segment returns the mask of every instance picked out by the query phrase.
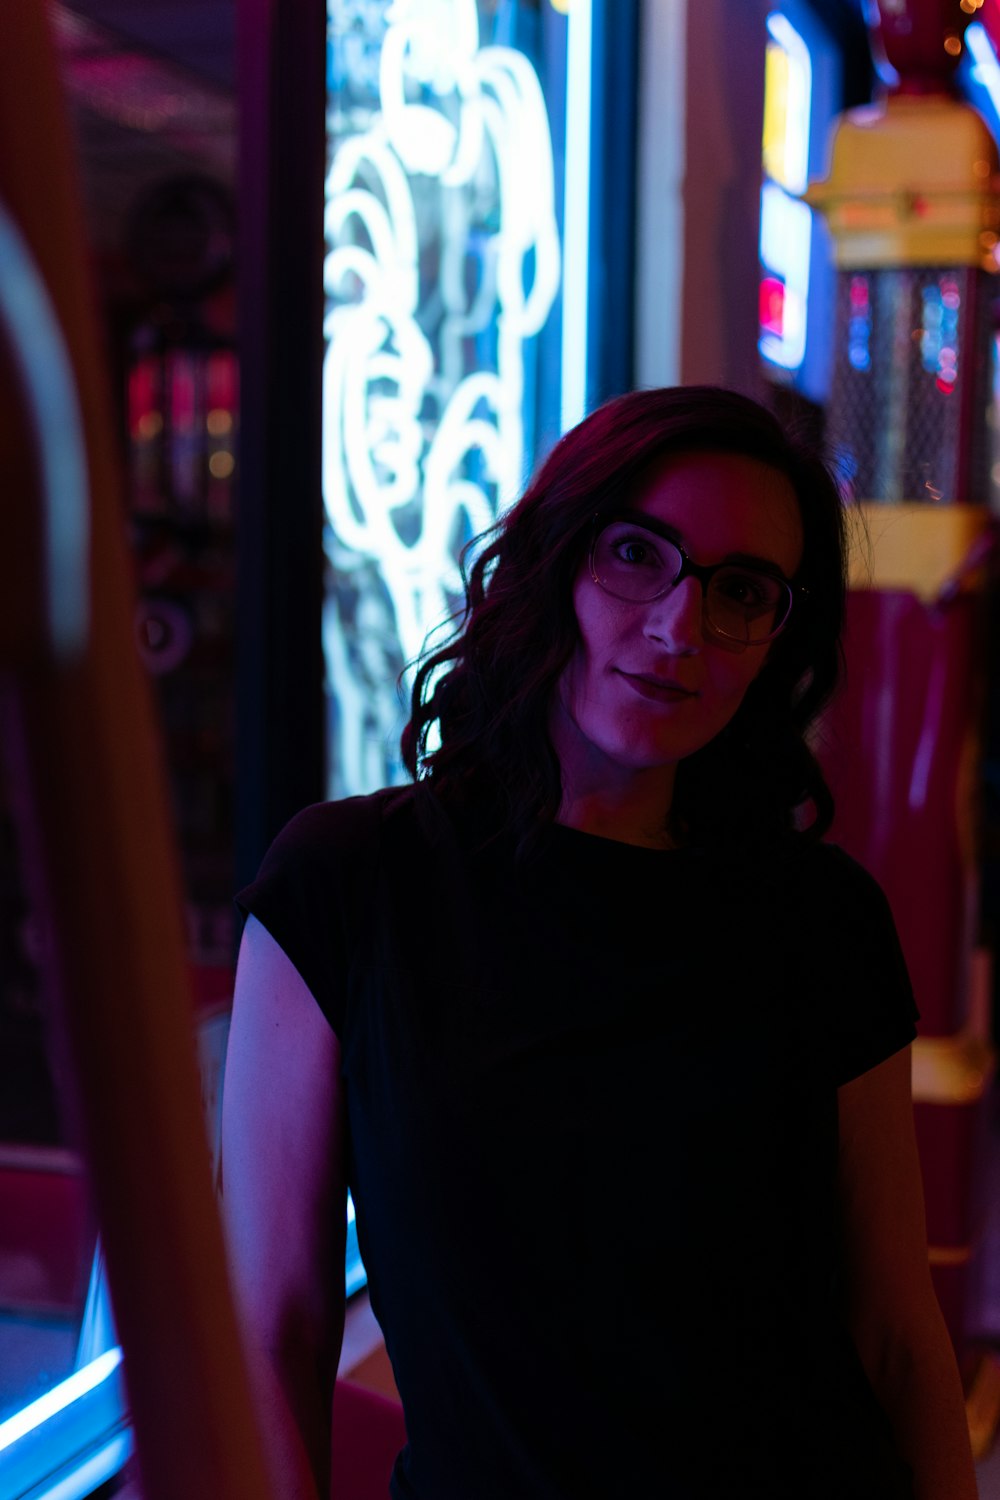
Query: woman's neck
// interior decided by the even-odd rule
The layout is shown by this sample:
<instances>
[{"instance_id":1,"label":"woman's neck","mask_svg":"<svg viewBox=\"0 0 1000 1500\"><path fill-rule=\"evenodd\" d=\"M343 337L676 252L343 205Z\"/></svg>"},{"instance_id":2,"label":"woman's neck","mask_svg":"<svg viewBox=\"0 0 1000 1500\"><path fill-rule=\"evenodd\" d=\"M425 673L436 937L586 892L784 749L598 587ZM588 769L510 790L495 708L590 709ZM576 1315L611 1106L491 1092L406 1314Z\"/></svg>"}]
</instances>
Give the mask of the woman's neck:
<instances>
[{"instance_id":1,"label":"woman's neck","mask_svg":"<svg viewBox=\"0 0 1000 1500\"><path fill-rule=\"evenodd\" d=\"M670 801L664 801L662 776L655 786L602 787L589 789L565 787L556 820L560 824L602 837L647 848L670 849L677 847L667 830Z\"/></svg>"},{"instance_id":2,"label":"woman's neck","mask_svg":"<svg viewBox=\"0 0 1000 1500\"><path fill-rule=\"evenodd\" d=\"M631 764L606 750L585 735L557 697L554 701L549 724L550 739L560 770L562 793L557 823L625 843L656 849L674 847L666 830L672 803L677 766L672 762L655 761L651 764Z\"/></svg>"}]
</instances>

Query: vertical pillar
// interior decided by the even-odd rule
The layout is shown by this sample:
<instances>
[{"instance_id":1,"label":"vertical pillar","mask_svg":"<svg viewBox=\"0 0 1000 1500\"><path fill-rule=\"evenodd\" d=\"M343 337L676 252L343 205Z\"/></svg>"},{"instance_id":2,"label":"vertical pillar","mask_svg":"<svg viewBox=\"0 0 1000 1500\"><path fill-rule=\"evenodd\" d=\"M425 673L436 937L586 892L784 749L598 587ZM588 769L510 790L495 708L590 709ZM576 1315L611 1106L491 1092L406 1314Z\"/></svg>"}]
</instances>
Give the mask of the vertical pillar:
<instances>
[{"instance_id":1,"label":"vertical pillar","mask_svg":"<svg viewBox=\"0 0 1000 1500\"><path fill-rule=\"evenodd\" d=\"M324 796L324 668L322 646L323 525L321 467L323 320L323 189L325 141L325 9L311 0L241 0L236 17L240 82L240 480L237 537L237 633L236 886L251 880L270 841L293 813Z\"/></svg>"},{"instance_id":2,"label":"vertical pillar","mask_svg":"<svg viewBox=\"0 0 1000 1500\"><path fill-rule=\"evenodd\" d=\"M988 486L991 385L991 301L1000 210L997 148L979 115L947 93L967 16L942 0L884 4L874 41L887 74L894 65L900 86L880 107L846 114L836 128L829 176L810 190L810 201L826 213L834 241L838 288L829 436L853 501L855 541L846 639L847 689L825 726L822 749L839 807L832 835L881 880L893 908L923 1019L914 1052L914 1094L935 1285L957 1349L964 1351L967 1276L976 1238L972 1204L976 1123L992 1066L989 1046L969 1022L977 889L974 794L980 688L981 563L988 549Z\"/></svg>"},{"instance_id":3,"label":"vertical pillar","mask_svg":"<svg viewBox=\"0 0 1000 1500\"><path fill-rule=\"evenodd\" d=\"M759 396L764 388L757 345L759 215L767 4L762 0L741 0L738 6L722 0L660 0L642 9L636 305L636 384L719 383Z\"/></svg>"}]
</instances>

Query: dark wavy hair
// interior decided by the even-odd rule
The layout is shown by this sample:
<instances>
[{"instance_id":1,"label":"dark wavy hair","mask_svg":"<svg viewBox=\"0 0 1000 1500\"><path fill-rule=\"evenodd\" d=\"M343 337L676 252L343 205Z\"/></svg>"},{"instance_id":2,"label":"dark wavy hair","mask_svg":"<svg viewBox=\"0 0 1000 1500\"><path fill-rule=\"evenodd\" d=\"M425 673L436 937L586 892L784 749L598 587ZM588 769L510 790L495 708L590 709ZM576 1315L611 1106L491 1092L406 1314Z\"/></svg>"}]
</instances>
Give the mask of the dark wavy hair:
<instances>
[{"instance_id":1,"label":"dark wavy hair","mask_svg":"<svg viewBox=\"0 0 1000 1500\"><path fill-rule=\"evenodd\" d=\"M560 770L547 730L555 687L579 639L571 592L596 517L627 504L652 461L669 451L724 451L763 460L787 476L797 496L804 534L803 559L794 581L805 589L732 721L713 741L678 765L668 827L673 838L695 846L748 845L793 833L818 840L833 821L833 797L807 740L808 729L837 687L843 666L840 642L845 598L845 527L841 498L831 473L816 452L788 432L767 409L746 396L712 386L642 390L613 399L595 411L557 443L518 502L493 527L466 580L466 602L451 639L421 659L413 686L411 716L402 738L403 761L413 778L427 778L446 805L462 806L494 834L509 834L523 853L540 826L555 819L561 800ZM435 724L440 744L429 749Z\"/></svg>"}]
</instances>

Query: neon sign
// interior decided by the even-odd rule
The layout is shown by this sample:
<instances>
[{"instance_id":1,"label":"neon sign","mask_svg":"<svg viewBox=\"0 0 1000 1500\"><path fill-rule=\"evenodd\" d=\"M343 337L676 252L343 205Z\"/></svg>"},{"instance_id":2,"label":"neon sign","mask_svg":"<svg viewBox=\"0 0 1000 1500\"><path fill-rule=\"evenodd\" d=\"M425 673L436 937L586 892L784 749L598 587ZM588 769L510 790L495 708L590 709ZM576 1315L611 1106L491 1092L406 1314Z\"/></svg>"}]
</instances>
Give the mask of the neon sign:
<instances>
[{"instance_id":1,"label":"neon sign","mask_svg":"<svg viewBox=\"0 0 1000 1500\"><path fill-rule=\"evenodd\" d=\"M812 67L808 48L787 17L777 11L767 17L768 39L766 51L763 162L766 175L761 197L760 257L762 264L760 352L768 360L788 370L798 370L805 356L812 221L811 211L799 196L808 184L808 159L812 89Z\"/></svg>"},{"instance_id":2,"label":"neon sign","mask_svg":"<svg viewBox=\"0 0 1000 1500\"><path fill-rule=\"evenodd\" d=\"M975 81L986 91L995 112L1000 116L1000 65L985 29L980 22L974 22L966 29L965 42L973 61L972 75Z\"/></svg>"},{"instance_id":3,"label":"neon sign","mask_svg":"<svg viewBox=\"0 0 1000 1500\"><path fill-rule=\"evenodd\" d=\"M546 321L560 288L561 258L555 211L553 152L542 86L527 56L510 46L482 45L476 0L329 0L331 54L347 85L330 111L331 150L325 196L324 496L332 577L323 626L329 673L335 692L332 796L367 790L396 778L388 742L399 727L394 679L462 598L459 550L517 496L531 458L525 433L526 349Z\"/></svg>"}]
</instances>

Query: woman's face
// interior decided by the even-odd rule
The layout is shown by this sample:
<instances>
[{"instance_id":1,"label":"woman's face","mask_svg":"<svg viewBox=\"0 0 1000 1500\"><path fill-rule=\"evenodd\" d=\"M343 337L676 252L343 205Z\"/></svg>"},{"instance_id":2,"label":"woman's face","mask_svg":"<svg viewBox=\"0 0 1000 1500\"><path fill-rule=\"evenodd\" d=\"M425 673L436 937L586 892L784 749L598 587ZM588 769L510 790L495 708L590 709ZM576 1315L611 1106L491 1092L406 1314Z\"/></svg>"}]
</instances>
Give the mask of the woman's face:
<instances>
[{"instance_id":1,"label":"woman's face","mask_svg":"<svg viewBox=\"0 0 1000 1500\"><path fill-rule=\"evenodd\" d=\"M708 744L731 720L766 659L769 643L735 647L704 631L702 583L691 575L652 603L632 603L610 596L594 580L585 556L576 575L572 594L580 639L559 681L551 725L553 742L565 779L592 786L675 764ZM694 563L708 566L739 554L756 557L791 581L802 559L803 531L796 495L787 476L764 462L737 454L694 451L665 455L650 468L628 505L668 527Z\"/></svg>"}]
</instances>

